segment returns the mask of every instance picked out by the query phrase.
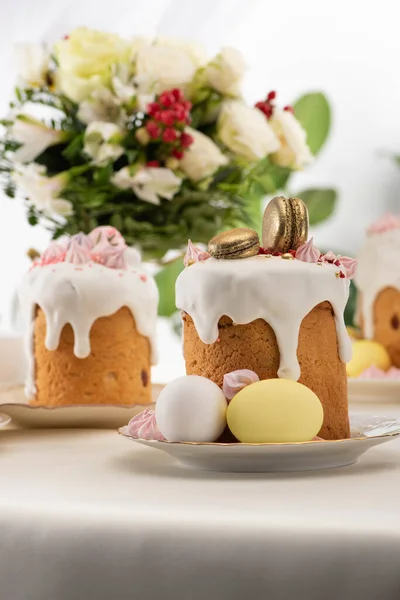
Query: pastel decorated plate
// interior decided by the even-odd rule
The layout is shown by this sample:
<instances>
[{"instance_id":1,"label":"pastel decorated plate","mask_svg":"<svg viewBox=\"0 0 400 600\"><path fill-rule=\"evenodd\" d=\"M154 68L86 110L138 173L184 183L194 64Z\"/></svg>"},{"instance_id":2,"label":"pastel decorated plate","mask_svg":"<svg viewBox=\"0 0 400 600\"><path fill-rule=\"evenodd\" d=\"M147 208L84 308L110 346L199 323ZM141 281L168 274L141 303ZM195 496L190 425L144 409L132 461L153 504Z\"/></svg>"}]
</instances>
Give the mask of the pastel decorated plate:
<instances>
[{"instance_id":1,"label":"pastel decorated plate","mask_svg":"<svg viewBox=\"0 0 400 600\"><path fill-rule=\"evenodd\" d=\"M359 377L361 378L348 378L348 388L349 402L360 403L400 403L400 379L388 379L384 378L380 379L366 379Z\"/></svg>"},{"instance_id":2,"label":"pastel decorated plate","mask_svg":"<svg viewBox=\"0 0 400 600\"><path fill-rule=\"evenodd\" d=\"M226 472L287 472L325 469L346 466L356 463L361 455L371 448L391 440L400 434L400 420L392 418L360 415L350 416L351 426L351 438L337 441L315 441L287 444L247 444L199 443L175 443L134 438L128 434L126 426L119 429L119 433L130 440L148 447L165 452L173 457L184 468Z\"/></svg>"},{"instance_id":3,"label":"pastel decorated plate","mask_svg":"<svg viewBox=\"0 0 400 600\"><path fill-rule=\"evenodd\" d=\"M146 406L140 405L125 406L111 405L74 405L59 407L39 407L27 405L22 386L0 390L0 411L12 419L15 424L28 428L94 428L115 429L121 426L146 408L154 408L154 403ZM162 386L153 385L153 394L154 402Z\"/></svg>"}]
</instances>

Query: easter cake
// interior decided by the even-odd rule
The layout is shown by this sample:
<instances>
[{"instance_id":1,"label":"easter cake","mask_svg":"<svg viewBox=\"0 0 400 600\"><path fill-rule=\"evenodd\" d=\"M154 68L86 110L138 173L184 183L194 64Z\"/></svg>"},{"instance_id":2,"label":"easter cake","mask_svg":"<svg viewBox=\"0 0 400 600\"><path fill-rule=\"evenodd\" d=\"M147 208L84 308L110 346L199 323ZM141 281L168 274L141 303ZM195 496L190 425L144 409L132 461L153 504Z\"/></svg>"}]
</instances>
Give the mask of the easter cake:
<instances>
[{"instance_id":1,"label":"easter cake","mask_svg":"<svg viewBox=\"0 0 400 600\"><path fill-rule=\"evenodd\" d=\"M355 282L359 292L357 318L364 338L378 342L385 347L389 354L394 367L400 368L400 269L398 259L400 255L400 217L389 214L380 219L367 230L367 235L358 257L358 264Z\"/></svg>"},{"instance_id":2,"label":"easter cake","mask_svg":"<svg viewBox=\"0 0 400 600\"><path fill-rule=\"evenodd\" d=\"M43 406L59 406L77 404L115 404L122 405L152 403L150 375L150 368L156 357L155 339L158 299L156 283L141 269L139 252L127 247L120 233L110 226L94 229L89 235L79 234L52 243L26 275L20 290L21 305L29 320L26 345L29 362L29 370L26 386L26 394L31 404Z\"/></svg>"},{"instance_id":3,"label":"easter cake","mask_svg":"<svg viewBox=\"0 0 400 600\"><path fill-rule=\"evenodd\" d=\"M323 406L323 422L319 435L325 439L340 439L349 437L346 363L351 357L351 344L344 322L344 312L349 292L349 282L355 271L355 260L347 257L337 257L331 252L322 255L311 240L307 241L308 229L308 216L306 207L301 200L278 197L269 202L264 217L261 247L257 233L245 228L223 232L210 241L208 254L190 244L185 259L186 267L178 278L176 285L176 303L182 314L184 355L187 375L203 376L222 388L226 373L248 370L262 380L279 378L299 382L316 394Z\"/></svg>"}]
</instances>

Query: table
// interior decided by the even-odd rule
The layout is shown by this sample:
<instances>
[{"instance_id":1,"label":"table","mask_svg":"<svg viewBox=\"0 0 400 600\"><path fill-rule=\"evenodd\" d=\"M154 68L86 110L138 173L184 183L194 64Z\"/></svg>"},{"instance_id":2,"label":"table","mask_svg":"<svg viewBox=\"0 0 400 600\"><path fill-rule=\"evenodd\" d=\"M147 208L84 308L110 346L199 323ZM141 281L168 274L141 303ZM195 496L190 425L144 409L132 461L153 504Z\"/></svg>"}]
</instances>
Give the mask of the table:
<instances>
[{"instance_id":1,"label":"table","mask_svg":"<svg viewBox=\"0 0 400 600\"><path fill-rule=\"evenodd\" d=\"M177 600L297 600L305 598L309 600L391 600L400 597L400 439L373 449L355 466L335 470L292 474L224 474L182 470L168 456L128 441L110 430L31 430L0 430L0 600L107 600L124 598L146 600L173 598ZM400 415L400 408L380 412Z\"/></svg>"}]
</instances>

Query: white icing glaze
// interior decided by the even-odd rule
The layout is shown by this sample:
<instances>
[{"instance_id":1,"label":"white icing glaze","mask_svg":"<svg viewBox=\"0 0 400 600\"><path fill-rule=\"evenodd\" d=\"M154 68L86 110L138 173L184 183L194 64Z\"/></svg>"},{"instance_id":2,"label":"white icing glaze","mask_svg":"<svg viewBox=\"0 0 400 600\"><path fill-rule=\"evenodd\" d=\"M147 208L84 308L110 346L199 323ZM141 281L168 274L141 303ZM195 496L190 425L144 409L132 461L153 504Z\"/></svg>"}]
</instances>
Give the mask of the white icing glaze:
<instances>
[{"instance_id":1,"label":"white icing glaze","mask_svg":"<svg viewBox=\"0 0 400 600\"><path fill-rule=\"evenodd\" d=\"M374 303L377 296L384 288L391 287L400 290L400 229L396 228L379 233L369 233L359 253L355 278L356 285L361 294L361 299L358 306L357 317L359 323L362 314L364 327L364 334L367 339L372 339L374 335Z\"/></svg>"},{"instance_id":2,"label":"white icing glaze","mask_svg":"<svg viewBox=\"0 0 400 600\"><path fill-rule=\"evenodd\" d=\"M138 332L150 339L152 351L152 363L156 363L156 327L158 300L158 290L154 279L136 267L129 267L125 270L113 269L94 263L83 264L78 266L70 263L59 263L34 267L25 277L20 289L20 299L24 313L29 315L30 320L26 337L26 346L29 363L29 369L26 385L26 395L31 398L35 396L35 365L33 347L35 307L40 306L45 315L47 331L45 345L48 350L56 350L59 344L61 332L65 324L69 323L74 331L74 354L79 358L86 358L90 353L90 331L93 324L98 318L112 315L125 305L134 316Z\"/></svg>"},{"instance_id":3,"label":"white icing glaze","mask_svg":"<svg viewBox=\"0 0 400 600\"><path fill-rule=\"evenodd\" d=\"M298 381L301 374L297 356L298 337L302 320L315 306L324 301L329 301L334 311L340 357L343 362L348 362L351 357L351 343L345 327L343 315L349 292L349 280L337 278L335 274L339 269L331 264L320 265L294 260L284 260L279 257L267 258L262 255L238 260L218 260L211 258L204 262L198 262L185 269L178 277L176 285L176 306L190 315L193 320L200 339L208 345L218 340L218 323L223 314L229 317L237 324L247 324L261 317L274 329L280 353L279 377Z\"/></svg>"}]
</instances>

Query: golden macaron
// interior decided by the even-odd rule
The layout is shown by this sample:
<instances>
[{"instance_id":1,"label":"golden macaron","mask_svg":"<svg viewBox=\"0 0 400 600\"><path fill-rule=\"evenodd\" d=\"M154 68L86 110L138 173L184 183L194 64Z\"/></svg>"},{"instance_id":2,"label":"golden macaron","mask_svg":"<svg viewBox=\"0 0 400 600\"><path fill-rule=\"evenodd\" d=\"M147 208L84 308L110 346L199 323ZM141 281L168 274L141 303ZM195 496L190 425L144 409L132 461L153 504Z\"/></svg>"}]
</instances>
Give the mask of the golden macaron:
<instances>
[{"instance_id":1,"label":"golden macaron","mask_svg":"<svg viewBox=\"0 0 400 600\"><path fill-rule=\"evenodd\" d=\"M248 228L238 228L226 231L220 233L211 239L208 245L208 251L215 259L238 259L250 257L258 254L260 247L259 237L256 231Z\"/></svg>"},{"instance_id":2,"label":"golden macaron","mask_svg":"<svg viewBox=\"0 0 400 600\"><path fill-rule=\"evenodd\" d=\"M306 206L302 200L298 198L287 198L280 196L272 199L267 206L264 213L263 221L262 236L263 248L276 252L286 253L290 250L295 250L307 241L308 235L308 211Z\"/></svg>"}]
</instances>

